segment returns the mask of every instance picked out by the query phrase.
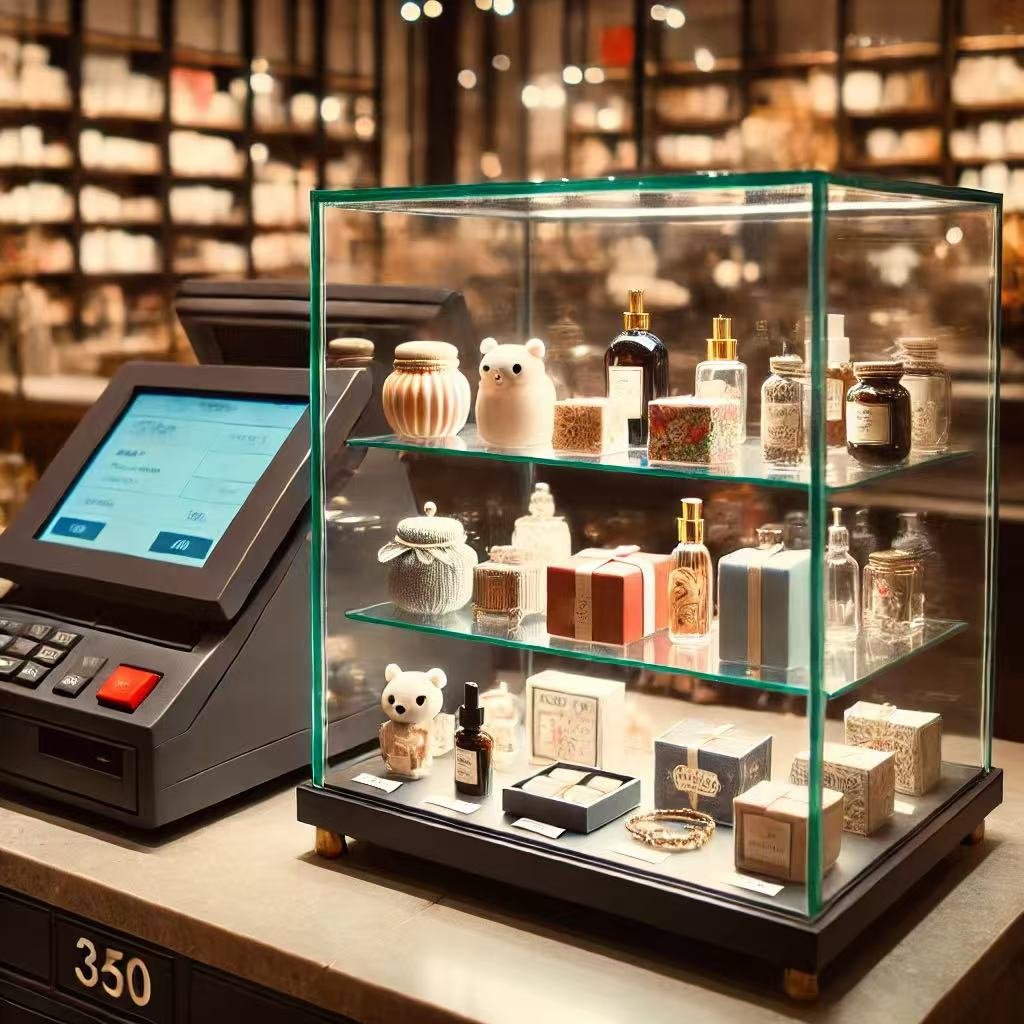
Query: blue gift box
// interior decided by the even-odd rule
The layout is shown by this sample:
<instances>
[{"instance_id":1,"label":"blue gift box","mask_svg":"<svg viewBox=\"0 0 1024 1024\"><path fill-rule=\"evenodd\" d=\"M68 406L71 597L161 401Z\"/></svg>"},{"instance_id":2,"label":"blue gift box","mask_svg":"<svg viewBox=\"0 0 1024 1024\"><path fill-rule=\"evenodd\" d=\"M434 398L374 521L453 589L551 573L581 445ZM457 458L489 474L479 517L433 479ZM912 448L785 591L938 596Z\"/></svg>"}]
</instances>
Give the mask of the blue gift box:
<instances>
[{"instance_id":1,"label":"blue gift box","mask_svg":"<svg viewBox=\"0 0 1024 1024\"><path fill-rule=\"evenodd\" d=\"M777 546L769 549L744 548L722 557L719 562L719 658L723 661L784 670L806 666L809 660L810 554L807 550L787 550Z\"/></svg>"}]
</instances>

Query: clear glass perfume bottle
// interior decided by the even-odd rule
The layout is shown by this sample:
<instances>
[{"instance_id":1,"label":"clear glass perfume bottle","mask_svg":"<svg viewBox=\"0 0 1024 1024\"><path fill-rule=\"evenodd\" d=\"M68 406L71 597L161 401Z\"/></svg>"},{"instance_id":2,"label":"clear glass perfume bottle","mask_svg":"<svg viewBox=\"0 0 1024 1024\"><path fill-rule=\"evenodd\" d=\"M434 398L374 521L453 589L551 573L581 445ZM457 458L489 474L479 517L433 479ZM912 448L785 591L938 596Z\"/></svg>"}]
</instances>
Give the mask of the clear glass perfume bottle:
<instances>
[{"instance_id":1,"label":"clear glass perfume bottle","mask_svg":"<svg viewBox=\"0 0 1024 1024\"><path fill-rule=\"evenodd\" d=\"M747 366L737 358L737 340L731 336L732 328L732 318L719 315L713 319L712 337L707 339L707 359L697 364L695 376L695 393L697 397L728 397L740 399L740 444L747 439Z\"/></svg>"},{"instance_id":2,"label":"clear glass perfume bottle","mask_svg":"<svg viewBox=\"0 0 1024 1024\"><path fill-rule=\"evenodd\" d=\"M898 531L892 542L892 547L912 555L920 561L922 569L922 587L928 598L930 614L943 618L952 610L946 608L951 602L943 558L924 517L916 512L900 512L898 516Z\"/></svg>"},{"instance_id":3,"label":"clear glass perfume bottle","mask_svg":"<svg viewBox=\"0 0 1024 1024\"><path fill-rule=\"evenodd\" d=\"M702 517L702 500L694 498L686 498L681 501L682 515L677 521L679 543L672 553L673 562L669 577L669 638L675 644L699 644L706 641L711 631L713 616L713 579L711 557L704 543L704 521Z\"/></svg>"},{"instance_id":4,"label":"clear glass perfume bottle","mask_svg":"<svg viewBox=\"0 0 1024 1024\"><path fill-rule=\"evenodd\" d=\"M860 626L859 566L849 551L849 532L841 521L841 508L832 508L833 522L828 531L828 543L825 558L826 622L826 641L850 641L857 636Z\"/></svg>"},{"instance_id":5,"label":"clear glass perfume bottle","mask_svg":"<svg viewBox=\"0 0 1024 1024\"><path fill-rule=\"evenodd\" d=\"M878 537L871 524L871 511L865 507L855 510L853 528L850 535L850 551L862 569L866 566L868 558L874 551L879 550L881 546Z\"/></svg>"}]
</instances>

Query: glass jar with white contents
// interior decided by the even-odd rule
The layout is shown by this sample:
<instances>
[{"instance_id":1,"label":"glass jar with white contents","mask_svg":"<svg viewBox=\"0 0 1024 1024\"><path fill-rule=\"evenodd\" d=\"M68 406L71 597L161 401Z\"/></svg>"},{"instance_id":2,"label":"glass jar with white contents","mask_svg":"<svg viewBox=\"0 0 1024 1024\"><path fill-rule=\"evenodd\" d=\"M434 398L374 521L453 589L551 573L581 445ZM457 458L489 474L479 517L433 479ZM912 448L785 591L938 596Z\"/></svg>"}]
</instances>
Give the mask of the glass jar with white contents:
<instances>
[{"instance_id":1,"label":"glass jar with white contents","mask_svg":"<svg viewBox=\"0 0 1024 1024\"><path fill-rule=\"evenodd\" d=\"M915 633L923 627L925 598L923 580L923 569L920 559L909 553L898 549L872 552L863 573L863 609L862 626L865 631L883 639L897 638Z\"/></svg>"},{"instance_id":2,"label":"glass jar with white contents","mask_svg":"<svg viewBox=\"0 0 1024 1024\"><path fill-rule=\"evenodd\" d=\"M911 451L923 454L935 454L945 451L949 446L951 419L951 376L939 359L937 342L932 338L900 338L898 343L903 364L903 373L900 383L910 393L911 407Z\"/></svg>"}]
</instances>

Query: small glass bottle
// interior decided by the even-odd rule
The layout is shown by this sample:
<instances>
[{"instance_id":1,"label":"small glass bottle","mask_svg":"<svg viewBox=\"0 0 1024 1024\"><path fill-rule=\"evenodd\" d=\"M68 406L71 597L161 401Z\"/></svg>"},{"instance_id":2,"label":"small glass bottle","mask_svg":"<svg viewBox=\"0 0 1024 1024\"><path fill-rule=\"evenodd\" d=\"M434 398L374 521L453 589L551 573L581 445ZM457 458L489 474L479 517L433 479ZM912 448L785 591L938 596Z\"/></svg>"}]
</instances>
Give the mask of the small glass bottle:
<instances>
[{"instance_id":1,"label":"small glass bottle","mask_svg":"<svg viewBox=\"0 0 1024 1024\"><path fill-rule=\"evenodd\" d=\"M855 510L853 528L850 533L850 551L862 570L867 563L868 558L872 552L880 549L880 541L870 522L871 512L866 507Z\"/></svg>"},{"instance_id":2,"label":"small glass bottle","mask_svg":"<svg viewBox=\"0 0 1024 1024\"><path fill-rule=\"evenodd\" d=\"M783 543L788 550L808 550L811 546L810 532L807 509L795 509L785 513L783 525Z\"/></svg>"},{"instance_id":3,"label":"small glass bottle","mask_svg":"<svg viewBox=\"0 0 1024 1024\"><path fill-rule=\"evenodd\" d=\"M676 644L698 644L706 641L711 631L713 616L713 577L710 553L704 543L704 521L702 517L702 500L694 498L686 498L681 501L682 515L677 521L679 543L672 553L673 562L669 577L669 639Z\"/></svg>"},{"instance_id":4,"label":"small glass bottle","mask_svg":"<svg viewBox=\"0 0 1024 1024\"><path fill-rule=\"evenodd\" d=\"M737 358L737 340L731 336L732 328L732 318L719 315L713 319L712 337L707 339L707 359L697 365L695 373L695 394L697 398L717 397L738 399L740 403L739 444L745 442L747 435L747 366Z\"/></svg>"},{"instance_id":5,"label":"small glass bottle","mask_svg":"<svg viewBox=\"0 0 1024 1024\"><path fill-rule=\"evenodd\" d=\"M887 639L905 637L920 630L924 622L924 602L923 571L920 561L909 553L896 549L872 552L863 573L863 624L865 632Z\"/></svg>"},{"instance_id":6,"label":"small glass bottle","mask_svg":"<svg viewBox=\"0 0 1024 1024\"><path fill-rule=\"evenodd\" d=\"M910 452L911 436L911 406L909 393L900 383L904 365L898 360L856 362L853 367L857 382L847 395L846 406L847 450L858 462L868 465L881 465L898 463L904 460Z\"/></svg>"},{"instance_id":7,"label":"small glass bottle","mask_svg":"<svg viewBox=\"0 0 1024 1024\"><path fill-rule=\"evenodd\" d=\"M903 361L903 373L900 383L910 393L911 413L911 451L923 454L935 454L945 451L949 446L951 415L951 379L948 371L938 358L938 343L932 338L908 338L897 339Z\"/></svg>"},{"instance_id":8,"label":"small glass bottle","mask_svg":"<svg viewBox=\"0 0 1024 1024\"><path fill-rule=\"evenodd\" d=\"M828 313L827 318L827 361L825 371L826 427L826 444L831 447L846 446L845 405L846 394L855 381L850 360L850 341L845 332L845 314ZM806 365L811 367L811 339L809 331L805 339Z\"/></svg>"},{"instance_id":9,"label":"small glass bottle","mask_svg":"<svg viewBox=\"0 0 1024 1024\"><path fill-rule=\"evenodd\" d=\"M841 509L835 506L832 510L833 522L828 531L828 544L825 557L826 641L843 641L855 638L859 632L860 620L859 566L849 551L849 533L841 521Z\"/></svg>"},{"instance_id":10,"label":"small glass bottle","mask_svg":"<svg viewBox=\"0 0 1024 1024\"><path fill-rule=\"evenodd\" d=\"M458 715L459 728L455 736L455 788L462 793L475 796L486 796L490 789L494 740L482 727L485 715L484 708L480 705L478 688L476 682L466 682L464 704L459 708Z\"/></svg>"},{"instance_id":11,"label":"small glass bottle","mask_svg":"<svg viewBox=\"0 0 1024 1024\"><path fill-rule=\"evenodd\" d=\"M527 553L530 558L545 565L567 560L571 555L571 539L569 527L564 517L556 514L554 498L547 483L541 482L535 484L529 500L528 514L516 518L511 540L512 546Z\"/></svg>"},{"instance_id":12,"label":"small glass bottle","mask_svg":"<svg viewBox=\"0 0 1024 1024\"><path fill-rule=\"evenodd\" d=\"M929 607L933 616L945 616L947 581L943 559L925 520L918 512L900 512L898 516L898 531L892 542L892 547L912 555L920 561L923 573L922 584L929 601Z\"/></svg>"},{"instance_id":13,"label":"small glass bottle","mask_svg":"<svg viewBox=\"0 0 1024 1024\"><path fill-rule=\"evenodd\" d=\"M807 442L806 420L808 413L807 380L802 359L796 355L772 356L769 362L771 374L764 382L761 389L761 442L764 461L770 465L783 466L798 466L806 456Z\"/></svg>"},{"instance_id":14,"label":"small glass bottle","mask_svg":"<svg viewBox=\"0 0 1024 1024\"><path fill-rule=\"evenodd\" d=\"M669 387L668 350L660 339L650 331L650 314L644 310L642 290L629 290L629 309L623 313L624 330L612 340L605 354L606 394L621 406L628 422L628 441L631 446L644 446L648 442L647 407L651 399L667 396Z\"/></svg>"},{"instance_id":15,"label":"small glass bottle","mask_svg":"<svg viewBox=\"0 0 1024 1024\"><path fill-rule=\"evenodd\" d=\"M783 528L781 524L769 523L756 528L757 550L770 550L774 548L784 548L783 537Z\"/></svg>"}]
</instances>

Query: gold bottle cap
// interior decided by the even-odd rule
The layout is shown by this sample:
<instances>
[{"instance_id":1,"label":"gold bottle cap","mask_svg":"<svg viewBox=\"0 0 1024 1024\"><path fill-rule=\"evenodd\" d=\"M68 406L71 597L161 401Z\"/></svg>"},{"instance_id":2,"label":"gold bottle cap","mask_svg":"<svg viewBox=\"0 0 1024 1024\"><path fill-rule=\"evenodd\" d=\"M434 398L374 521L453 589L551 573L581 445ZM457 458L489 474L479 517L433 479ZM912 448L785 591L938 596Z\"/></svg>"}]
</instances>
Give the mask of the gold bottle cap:
<instances>
[{"instance_id":1,"label":"gold bottle cap","mask_svg":"<svg viewBox=\"0 0 1024 1024\"><path fill-rule=\"evenodd\" d=\"M685 498L681 500L682 515L677 520L678 538L681 543L703 543L704 529L704 521L702 517L702 500L694 498Z\"/></svg>"},{"instance_id":2,"label":"gold bottle cap","mask_svg":"<svg viewBox=\"0 0 1024 1024\"><path fill-rule=\"evenodd\" d=\"M712 337L707 339L707 358L721 360L735 360L737 356L737 340L731 336L732 328L732 318L720 315L713 318Z\"/></svg>"},{"instance_id":3,"label":"gold bottle cap","mask_svg":"<svg viewBox=\"0 0 1024 1024\"><path fill-rule=\"evenodd\" d=\"M644 310L643 291L639 289L630 289L628 293L628 301L629 309L623 312L624 330L641 331L647 331L650 327L650 314Z\"/></svg>"}]
</instances>

